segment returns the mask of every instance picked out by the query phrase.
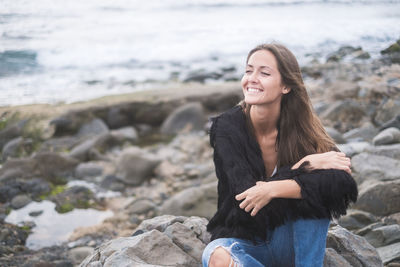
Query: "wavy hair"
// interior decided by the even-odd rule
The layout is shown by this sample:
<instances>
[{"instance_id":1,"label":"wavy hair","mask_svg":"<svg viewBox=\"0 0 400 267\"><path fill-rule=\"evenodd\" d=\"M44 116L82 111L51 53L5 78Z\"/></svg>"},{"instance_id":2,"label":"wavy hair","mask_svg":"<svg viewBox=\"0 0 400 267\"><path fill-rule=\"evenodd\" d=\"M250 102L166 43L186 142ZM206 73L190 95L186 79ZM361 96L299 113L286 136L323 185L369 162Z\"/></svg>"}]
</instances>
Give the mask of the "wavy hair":
<instances>
[{"instance_id":1,"label":"wavy hair","mask_svg":"<svg viewBox=\"0 0 400 267\"><path fill-rule=\"evenodd\" d=\"M278 134L276 144L278 155L277 166L291 165L297 162L305 156L310 154L327 152L333 150L337 150L335 143L332 139L326 132L320 120L314 112L310 99L306 90L299 65L296 58L290 50L281 44L272 43L270 44L263 44L256 47L250 51L247 57L246 63L254 52L261 50L266 50L272 53L275 57L277 61L278 69L281 75L283 85L291 89L289 93L283 95L281 102L280 116L277 123ZM249 118L251 105L241 101L241 104L245 111L247 117Z\"/></svg>"}]
</instances>

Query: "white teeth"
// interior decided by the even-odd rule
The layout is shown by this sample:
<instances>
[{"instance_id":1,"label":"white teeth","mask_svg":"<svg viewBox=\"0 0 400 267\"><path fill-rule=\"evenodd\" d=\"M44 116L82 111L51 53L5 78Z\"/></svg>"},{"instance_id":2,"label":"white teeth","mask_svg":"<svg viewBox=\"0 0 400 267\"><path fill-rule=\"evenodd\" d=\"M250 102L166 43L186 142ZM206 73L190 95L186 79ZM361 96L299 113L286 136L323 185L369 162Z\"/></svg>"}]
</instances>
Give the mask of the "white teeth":
<instances>
[{"instance_id":1,"label":"white teeth","mask_svg":"<svg viewBox=\"0 0 400 267\"><path fill-rule=\"evenodd\" d=\"M248 88L248 92L262 92L262 90L255 88Z\"/></svg>"}]
</instances>

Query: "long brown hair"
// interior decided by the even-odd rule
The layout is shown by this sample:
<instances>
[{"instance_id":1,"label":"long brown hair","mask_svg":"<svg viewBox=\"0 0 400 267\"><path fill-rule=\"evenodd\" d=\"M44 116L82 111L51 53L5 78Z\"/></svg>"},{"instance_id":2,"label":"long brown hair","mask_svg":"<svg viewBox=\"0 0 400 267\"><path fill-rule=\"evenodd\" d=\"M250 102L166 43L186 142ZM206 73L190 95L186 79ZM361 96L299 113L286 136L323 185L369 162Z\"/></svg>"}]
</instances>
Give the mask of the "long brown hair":
<instances>
[{"instance_id":1,"label":"long brown hair","mask_svg":"<svg viewBox=\"0 0 400 267\"><path fill-rule=\"evenodd\" d=\"M327 152L333 150L337 150L335 143L328 135L323 127L321 122L315 113L305 87L297 60L290 50L281 44L271 43L273 44L262 44L249 51L246 63L254 52L261 50L266 50L272 53L276 57L278 68L282 78L282 84L291 89L289 93L283 95L281 102L280 116L277 123L278 134L277 141L278 160L277 165L280 166L290 165L295 163L305 156L310 154ZM241 104L249 118L251 104L250 105L242 101Z\"/></svg>"}]
</instances>

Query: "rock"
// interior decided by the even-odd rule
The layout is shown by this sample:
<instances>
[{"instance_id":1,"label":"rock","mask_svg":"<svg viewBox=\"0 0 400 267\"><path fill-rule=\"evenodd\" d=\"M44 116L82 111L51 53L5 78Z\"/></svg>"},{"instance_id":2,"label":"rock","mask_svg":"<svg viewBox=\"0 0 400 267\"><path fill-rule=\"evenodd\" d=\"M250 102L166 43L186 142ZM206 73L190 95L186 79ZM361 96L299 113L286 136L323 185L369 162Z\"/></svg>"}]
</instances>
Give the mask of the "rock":
<instances>
[{"instance_id":1,"label":"rock","mask_svg":"<svg viewBox=\"0 0 400 267\"><path fill-rule=\"evenodd\" d=\"M327 248L332 248L350 264L350 266L383 266L382 262L375 248L370 245L365 239L359 236L355 235L343 228L339 226L335 226L328 232L327 241Z\"/></svg>"},{"instance_id":2,"label":"rock","mask_svg":"<svg viewBox=\"0 0 400 267\"><path fill-rule=\"evenodd\" d=\"M125 127L117 129L118 130L113 130L110 132L112 137L113 137L121 143L125 141L135 142L138 138L138 134L135 128L130 126L131 127Z\"/></svg>"},{"instance_id":3,"label":"rock","mask_svg":"<svg viewBox=\"0 0 400 267\"><path fill-rule=\"evenodd\" d=\"M400 160L395 159L363 152L353 157L351 160L352 167L355 172L359 173L362 179L360 183L366 179L370 180L374 179L376 180L385 181L396 180L400 178L400 172L398 171L400 167Z\"/></svg>"},{"instance_id":4,"label":"rock","mask_svg":"<svg viewBox=\"0 0 400 267\"><path fill-rule=\"evenodd\" d=\"M396 116L383 124L380 129L381 130L388 129L386 128L394 127L400 129L400 115L398 115Z\"/></svg>"},{"instance_id":5,"label":"rock","mask_svg":"<svg viewBox=\"0 0 400 267\"><path fill-rule=\"evenodd\" d=\"M396 181L372 183L371 185L364 188L360 189L359 196L357 202L353 206L354 208L369 212L375 215L384 216L392 214L400 211L400 180Z\"/></svg>"},{"instance_id":6,"label":"rock","mask_svg":"<svg viewBox=\"0 0 400 267\"><path fill-rule=\"evenodd\" d=\"M361 127L352 129L348 131L343 134L343 138L347 140L348 142L355 141L371 141L374 136L378 133L378 129L371 123L367 122L363 124L362 123Z\"/></svg>"},{"instance_id":7,"label":"rock","mask_svg":"<svg viewBox=\"0 0 400 267\"><path fill-rule=\"evenodd\" d=\"M31 158L13 159L9 159L0 170L0 180L15 178L21 178L42 177L54 184L65 183L65 178L73 175L75 168L78 163L75 159L52 152L41 152Z\"/></svg>"},{"instance_id":8,"label":"rock","mask_svg":"<svg viewBox=\"0 0 400 267\"><path fill-rule=\"evenodd\" d=\"M22 137L18 137L18 138L13 139L4 145L2 152L2 158L3 162L7 160L8 157L18 157L18 154L20 154L23 146L24 144L24 140Z\"/></svg>"},{"instance_id":9,"label":"rock","mask_svg":"<svg viewBox=\"0 0 400 267\"><path fill-rule=\"evenodd\" d=\"M386 264L392 261L399 260L400 258L400 242L398 243L397 243L382 247L378 248L377 250L384 264Z\"/></svg>"},{"instance_id":10,"label":"rock","mask_svg":"<svg viewBox=\"0 0 400 267\"><path fill-rule=\"evenodd\" d=\"M28 196L26 195L16 195L11 201L11 207L15 209L17 209L21 208L25 206L33 200Z\"/></svg>"},{"instance_id":11,"label":"rock","mask_svg":"<svg viewBox=\"0 0 400 267\"><path fill-rule=\"evenodd\" d=\"M388 47L380 52L382 53L380 54L385 54L400 53L400 40L396 40L398 41L392 44Z\"/></svg>"},{"instance_id":12,"label":"rock","mask_svg":"<svg viewBox=\"0 0 400 267\"><path fill-rule=\"evenodd\" d=\"M160 162L160 160L156 159L151 155L140 149L136 147L132 147L125 150L120 154L117 164L117 171L118 175L125 183L136 186L139 185L150 178L153 174L155 169Z\"/></svg>"},{"instance_id":13,"label":"rock","mask_svg":"<svg viewBox=\"0 0 400 267\"><path fill-rule=\"evenodd\" d=\"M11 247L14 246L21 245L25 245L25 242L28 236L29 231L23 229L17 226L10 224L4 223L6 224L0 224L0 244L3 245Z\"/></svg>"},{"instance_id":14,"label":"rock","mask_svg":"<svg viewBox=\"0 0 400 267\"><path fill-rule=\"evenodd\" d=\"M392 214L388 216L383 218L382 221L386 224L400 224L400 212L398 213Z\"/></svg>"},{"instance_id":15,"label":"rock","mask_svg":"<svg viewBox=\"0 0 400 267\"><path fill-rule=\"evenodd\" d=\"M394 225L383 226L373 229L369 232L364 235L364 237L369 243L375 247L380 247L384 246L389 245L396 242L400 242L400 225L396 224L392 224Z\"/></svg>"},{"instance_id":16,"label":"rock","mask_svg":"<svg viewBox=\"0 0 400 267\"><path fill-rule=\"evenodd\" d=\"M354 53L362 51L361 47L343 46L338 49L338 50L334 52L329 54L327 57L327 62L335 62L340 61L345 57L354 54Z\"/></svg>"},{"instance_id":17,"label":"rock","mask_svg":"<svg viewBox=\"0 0 400 267\"><path fill-rule=\"evenodd\" d=\"M335 100L342 100L352 98L356 98L360 89L360 88L357 83L345 81L337 81L327 89L327 90L329 97Z\"/></svg>"},{"instance_id":18,"label":"rock","mask_svg":"<svg viewBox=\"0 0 400 267\"><path fill-rule=\"evenodd\" d=\"M91 247L77 247L70 250L69 250L68 254L68 258L75 264L80 264L87 256L91 255L94 251L95 250Z\"/></svg>"},{"instance_id":19,"label":"rock","mask_svg":"<svg viewBox=\"0 0 400 267\"><path fill-rule=\"evenodd\" d=\"M108 126L100 119L97 118L81 126L77 134L78 137L87 136L94 136L103 134L109 132Z\"/></svg>"},{"instance_id":20,"label":"rock","mask_svg":"<svg viewBox=\"0 0 400 267\"><path fill-rule=\"evenodd\" d=\"M223 76L221 73L213 72L194 72L196 73L191 73L185 78L184 78L183 82L187 83L188 82L194 82L205 83L206 80L217 80Z\"/></svg>"},{"instance_id":21,"label":"rock","mask_svg":"<svg viewBox=\"0 0 400 267\"><path fill-rule=\"evenodd\" d=\"M153 201L152 201L149 199L137 199L128 205L125 209L126 212L131 215L132 214L145 214L150 211L155 209L156 207L156 206Z\"/></svg>"},{"instance_id":22,"label":"rock","mask_svg":"<svg viewBox=\"0 0 400 267\"><path fill-rule=\"evenodd\" d=\"M106 121L108 126L112 129L117 129L123 127L124 127L130 124L129 114L126 110L119 106L115 106L110 108L107 115L107 119Z\"/></svg>"},{"instance_id":23,"label":"rock","mask_svg":"<svg viewBox=\"0 0 400 267\"><path fill-rule=\"evenodd\" d=\"M377 221L378 219L377 217L367 212L362 211L358 210L348 210L346 215L340 217L338 221L338 224L343 227L349 230L359 229L364 227Z\"/></svg>"},{"instance_id":24,"label":"rock","mask_svg":"<svg viewBox=\"0 0 400 267\"><path fill-rule=\"evenodd\" d=\"M372 154L388 157L395 159L400 160L400 144L391 144L393 145L374 146L369 146L365 148L365 152Z\"/></svg>"},{"instance_id":25,"label":"rock","mask_svg":"<svg viewBox=\"0 0 400 267\"><path fill-rule=\"evenodd\" d=\"M113 175L108 175L101 181L100 186L103 188L108 189L112 191L117 191L121 192L124 191L126 186L125 185L119 178Z\"/></svg>"},{"instance_id":26,"label":"rock","mask_svg":"<svg viewBox=\"0 0 400 267\"><path fill-rule=\"evenodd\" d=\"M158 216L144 221L136 228L136 232L132 235L135 235L137 231L138 232L146 232L155 229L161 232L164 232L167 227L177 222L183 223L188 218L184 216L163 215L162 216ZM207 224L208 222L204 223Z\"/></svg>"},{"instance_id":27,"label":"rock","mask_svg":"<svg viewBox=\"0 0 400 267\"><path fill-rule=\"evenodd\" d=\"M184 215L185 216L196 216L205 217L209 219L215 214L217 205L217 182L211 182L213 183L206 184L199 187L194 187L183 190L166 201L165 201L160 210L160 214Z\"/></svg>"},{"instance_id":28,"label":"rock","mask_svg":"<svg viewBox=\"0 0 400 267\"><path fill-rule=\"evenodd\" d=\"M325 120L329 121L334 124L335 128L341 131L347 131L352 128L360 126L364 121L363 119L365 118L366 112L364 107L358 103L349 99L341 101L336 101L331 105L321 114L321 118L325 121Z\"/></svg>"},{"instance_id":29,"label":"rock","mask_svg":"<svg viewBox=\"0 0 400 267\"><path fill-rule=\"evenodd\" d=\"M181 223L177 222L167 228L164 233L179 247L186 253L195 259L200 260L202 256L202 253L206 245L201 241L197 237L195 233L189 228Z\"/></svg>"},{"instance_id":30,"label":"rock","mask_svg":"<svg viewBox=\"0 0 400 267\"><path fill-rule=\"evenodd\" d=\"M60 213L65 213L77 208L85 209L93 206L98 203L95 198L93 193L88 188L81 186L73 186L68 188L64 191L54 196L49 198L56 204L56 210Z\"/></svg>"},{"instance_id":31,"label":"rock","mask_svg":"<svg viewBox=\"0 0 400 267\"><path fill-rule=\"evenodd\" d=\"M8 125L4 129L0 130L0 149L2 150L5 144L12 140L13 139L18 137L22 135L23 130L28 121L29 120L24 120Z\"/></svg>"},{"instance_id":32,"label":"rock","mask_svg":"<svg viewBox=\"0 0 400 267\"><path fill-rule=\"evenodd\" d=\"M151 231L132 237L126 237L115 239L104 244L95 250L95 253L90 256L83 261L80 266L83 267L90 266L90 262L102 262L104 266L146 266L146 264L162 266L195 266L199 264L190 256L183 251L168 237L157 230L151 230Z\"/></svg>"},{"instance_id":33,"label":"rock","mask_svg":"<svg viewBox=\"0 0 400 267\"><path fill-rule=\"evenodd\" d=\"M343 137L340 132L335 129L331 127L325 127L325 129L329 136L337 143L342 144L346 143L345 139Z\"/></svg>"},{"instance_id":34,"label":"rock","mask_svg":"<svg viewBox=\"0 0 400 267\"><path fill-rule=\"evenodd\" d=\"M62 152L69 151L75 146L82 142L82 140L81 139L74 136L66 136L62 137L58 137L49 139L44 141L41 146L39 151L42 152Z\"/></svg>"},{"instance_id":35,"label":"rock","mask_svg":"<svg viewBox=\"0 0 400 267\"><path fill-rule=\"evenodd\" d=\"M88 162L86 163L80 163L77 167L75 171L75 176L79 178L92 177L98 176L102 175L103 171L103 167L96 163L92 162Z\"/></svg>"},{"instance_id":36,"label":"rock","mask_svg":"<svg viewBox=\"0 0 400 267\"><path fill-rule=\"evenodd\" d=\"M91 151L96 150L97 152L97 149L95 147L97 140L98 142L99 137L97 136L98 137L93 137L88 139L74 147L70 152L68 155L69 156L76 159L83 161L87 161L91 159L90 158Z\"/></svg>"},{"instance_id":37,"label":"rock","mask_svg":"<svg viewBox=\"0 0 400 267\"><path fill-rule=\"evenodd\" d=\"M361 153L371 145L367 142L352 142L350 143L337 145L338 149L342 152L346 154L347 157L352 157L357 154Z\"/></svg>"},{"instance_id":38,"label":"rock","mask_svg":"<svg viewBox=\"0 0 400 267\"><path fill-rule=\"evenodd\" d=\"M205 116L203 112L203 109L201 104L197 102L192 102L194 103L189 103L182 106L176 109L166 118L161 127L160 132L163 134L175 134L180 132L184 130L198 131L203 129L205 122Z\"/></svg>"},{"instance_id":39,"label":"rock","mask_svg":"<svg viewBox=\"0 0 400 267\"><path fill-rule=\"evenodd\" d=\"M400 129L394 127L390 127L382 131L377 135L373 138L373 144L376 145L385 145L397 143L400 143Z\"/></svg>"},{"instance_id":40,"label":"rock","mask_svg":"<svg viewBox=\"0 0 400 267\"><path fill-rule=\"evenodd\" d=\"M377 111L376 116L375 114L374 121L379 125L383 125L388 122L393 118L399 115L400 113L400 100L392 99L388 99Z\"/></svg>"},{"instance_id":41,"label":"rock","mask_svg":"<svg viewBox=\"0 0 400 267\"><path fill-rule=\"evenodd\" d=\"M352 267L352 265L345 260L347 259L345 259L333 249L331 248L326 248L325 251L324 263L323 266L326 267Z\"/></svg>"}]
</instances>

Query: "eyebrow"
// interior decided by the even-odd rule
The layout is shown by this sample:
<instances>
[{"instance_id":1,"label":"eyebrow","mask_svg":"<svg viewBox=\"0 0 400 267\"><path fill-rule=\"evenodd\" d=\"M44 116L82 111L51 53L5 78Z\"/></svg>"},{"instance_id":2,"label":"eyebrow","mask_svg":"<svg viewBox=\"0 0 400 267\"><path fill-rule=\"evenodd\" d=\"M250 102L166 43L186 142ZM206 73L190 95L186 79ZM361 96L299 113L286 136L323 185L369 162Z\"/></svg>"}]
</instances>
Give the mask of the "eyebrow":
<instances>
[{"instance_id":1,"label":"eyebrow","mask_svg":"<svg viewBox=\"0 0 400 267\"><path fill-rule=\"evenodd\" d=\"M260 68L266 68L272 70L273 70L271 67L267 66L260 66ZM254 66L250 64L247 64L248 67L252 67L253 69Z\"/></svg>"}]
</instances>

